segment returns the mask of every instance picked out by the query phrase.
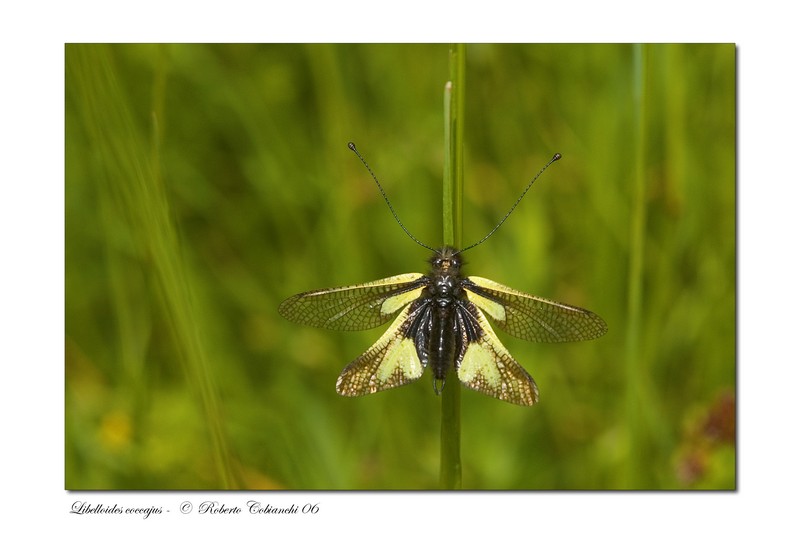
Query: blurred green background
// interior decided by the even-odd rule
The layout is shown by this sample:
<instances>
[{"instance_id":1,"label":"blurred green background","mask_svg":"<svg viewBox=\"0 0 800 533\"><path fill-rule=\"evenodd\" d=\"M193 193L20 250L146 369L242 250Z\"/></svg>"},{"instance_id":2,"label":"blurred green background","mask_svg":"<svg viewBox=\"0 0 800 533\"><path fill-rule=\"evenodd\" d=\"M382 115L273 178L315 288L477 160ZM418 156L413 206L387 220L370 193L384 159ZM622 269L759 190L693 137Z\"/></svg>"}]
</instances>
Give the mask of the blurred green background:
<instances>
[{"instance_id":1,"label":"blurred green background","mask_svg":"<svg viewBox=\"0 0 800 533\"><path fill-rule=\"evenodd\" d=\"M419 238L434 246L442 245L443 89L448 73L448 45L66 45L66 399L66 489L429 489L438 487L440 398L433 394L429 372L414 384L363 398L338 397L333 388L340 370L373 343L384 329L352 333L323 331L287 322L276 311L281 300L299 291L368 281L400 273L425 271L429 253L412 242L395 223L368 174L345 144L352 139L375 170L405 225ZM540 404L523 409L465 389L462 394L463 487L472 489L735 489L736 284L735 46L720 45L467 45L466 67L464 245L479 239L503 216L535 172L558 150L565 157L545 173L498 234L467 254L467 274L484 276L519 290L591 309L608 321L609 333L595 342L540 346L497 333L540 386Z\"/></svg>"}]
</instances>

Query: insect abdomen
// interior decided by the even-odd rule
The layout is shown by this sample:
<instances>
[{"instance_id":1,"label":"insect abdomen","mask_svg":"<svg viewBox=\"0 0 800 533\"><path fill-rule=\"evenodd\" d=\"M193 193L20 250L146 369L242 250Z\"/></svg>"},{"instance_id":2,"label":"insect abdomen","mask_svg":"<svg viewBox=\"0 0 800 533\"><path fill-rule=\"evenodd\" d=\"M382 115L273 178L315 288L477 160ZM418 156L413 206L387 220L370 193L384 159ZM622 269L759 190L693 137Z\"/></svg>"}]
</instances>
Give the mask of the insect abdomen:
<instances>
[{"instance_id":1,"label":"insect abdomen","mask_svg":"<svg viewBox=\"0 0 800 533\"><path fill-rule=\"evenodd\" d=\"M449 368L453 359L455 342L454 311L452 299L437 299L435 307L432 312L432 323L429 353L431 357L430 364L434 379L434 389L437 394L442 391Z\"/></svg>"}]
</instances>

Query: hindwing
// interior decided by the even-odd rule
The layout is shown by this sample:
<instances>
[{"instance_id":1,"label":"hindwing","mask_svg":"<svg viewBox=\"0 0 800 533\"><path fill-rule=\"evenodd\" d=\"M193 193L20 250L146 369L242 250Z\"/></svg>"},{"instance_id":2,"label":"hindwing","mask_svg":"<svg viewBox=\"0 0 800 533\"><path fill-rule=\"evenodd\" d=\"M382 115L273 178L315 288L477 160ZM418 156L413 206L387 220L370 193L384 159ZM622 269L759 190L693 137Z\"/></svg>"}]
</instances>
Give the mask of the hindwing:
<instances>
[{"instance_id":1,"label":"hindwing","mask_svg":"<svg viewBox=\"0 0 800 533\"><path fill-rule=\"evenodd\" d=\"M456 372L459 379L465 386L494 397L514 404L530 406L538 401L538 389L533 379L518 362L516 362L505 347L497 337L484 315L471 301L461 301L456 310L456 328L461 341L455 361Z\"/></svg>"},{"instance_id":2,"label":"hindwing","mask_svg":"<svg viewBox=\"0 0 800 533\"><path fill-rule=\"evenodd\" d=\"M407 305L400 313L384 334L365 353L345 367L337 380L336 389L339 394L346 396L359 396L369 394L406 384L420 378L428 361L425 345L425 341L429 333L427 329L429 322L426 318L430 311L430 307L426 302L418 301Z\"/></svg>"}]
</instances>

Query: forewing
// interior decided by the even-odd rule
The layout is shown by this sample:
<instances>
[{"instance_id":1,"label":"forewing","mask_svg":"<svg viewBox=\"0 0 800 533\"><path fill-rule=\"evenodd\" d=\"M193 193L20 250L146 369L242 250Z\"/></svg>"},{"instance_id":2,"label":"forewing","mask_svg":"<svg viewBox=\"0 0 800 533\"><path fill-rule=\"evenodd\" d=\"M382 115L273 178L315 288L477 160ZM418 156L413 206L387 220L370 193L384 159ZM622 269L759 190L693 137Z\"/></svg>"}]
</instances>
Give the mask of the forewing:
<instances>
[{"instance_id":1,"label":"forewing","mask_svg":"<svg viewBox=\"0 0 800 533\"><path fill-rule=\"evenodd\" d=\"M347 331L369 329L381 325L397 314L402 308L419 297L426 278L420 273L407 273L363 284L334 288L316 290L295 295L285 300L279 307L280 314L291 321L317 327Z\"/></svg>"},{"instance_id":2,"label":"forewing","mask_svg":"<svg viewBox=\"0 0 800 533\"><path fill-rule=\"evenodd\" d=\"M488 279L477 277L467 277L464 286L467 291L467 298L488 315L496 326L515 337L536 342L561 342L587 340L599 337L606 333L607 326L603 319L588 310L527 294L505 286Z\"/></svg>"},{"instance_id":3,"label":"forewing","mask_svg":"<svg viewBox=\"0 0 800 533\"><path fill-rule=\"evenodd\" d=\"M533 379L520 364L516 362L497 337L482 312L470 302L462 302L457 309L457 325L461 337L466 341L461 348L461 353L457 355L455 363L458 378L465 386L502 400L519 405L530 406L538 401L538 389Z\"/></svg>"},{"instance_id":4,"label":"forewing","mask_svg":"<svg viewBox=\"0 0 800 533\"><path fill-rule=\"evenodd\" d=\"M417 379L422 375L426 362L419 357L415 344L415 333L411 328L416 314L422 311L422 307L411 304L406 306L379 340L362 355L344 368L336 383L336 389L339 394L346 396L359 396L369 394L406 384Z\"/></svg>"}]
</instances>

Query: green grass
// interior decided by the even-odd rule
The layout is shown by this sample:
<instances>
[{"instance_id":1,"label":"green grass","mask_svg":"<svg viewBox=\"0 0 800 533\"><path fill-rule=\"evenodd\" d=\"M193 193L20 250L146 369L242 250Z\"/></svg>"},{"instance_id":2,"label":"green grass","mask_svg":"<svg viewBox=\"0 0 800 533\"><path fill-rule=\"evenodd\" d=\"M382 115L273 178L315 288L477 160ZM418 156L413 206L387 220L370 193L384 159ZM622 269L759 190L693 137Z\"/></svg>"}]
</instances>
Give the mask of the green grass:
<instances>
[{"instance_id":1,"label":"green grass","mask_svg":"<svg viewBox=\"0 0 800 533\"><path fill-rule=\"evenodd\" d=\"M443 243L459 249L463 246L462 240L463 202L463 137L466 61L466 46L462 44L453 44L449 51L449 81L445 84L444 97L444 146L445 150L443 184ZM441 432L440 487L444 489L459 489L462 485L461 444L461 389L453 367L449 373L450 385L443 390L441 409Z\"/></svg>"},{"instance_id":2,"label":"green grass","mask_svg":"<svg viewBox=\"0 0 800 533\"><path fill-rule=\"evenodd\" d=\"M430 489L440 486L440 399L432 393L429 373L415 384L365 398L338 398L333 387L339 371L375 340L382 330L353 333L321 331L285 322L276 312L280 300L297 292L425 270L428 254L398 228L367 173L345 144L352 139L375 171L404 223L423 243L442 245L442 88L449 77L447 45L67 45L66 50L66 488L73 489L283 488L288 489ZM467 254L467 271L531 293L592 309L609 323L609 334L595 342L540 346L498 334L540 386L540 404L527 410L466 390L461 391L461 476L464 489L732 489L736 456L724 410L735 389L735 48L725 45L467 45L464 111L463 240L473 243L496 224L531 177L558 150L564 157L544 174L498 233Z\"/></svg>"}]
</instances>

